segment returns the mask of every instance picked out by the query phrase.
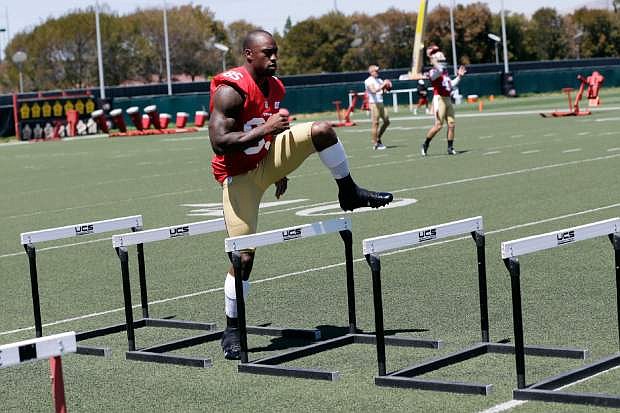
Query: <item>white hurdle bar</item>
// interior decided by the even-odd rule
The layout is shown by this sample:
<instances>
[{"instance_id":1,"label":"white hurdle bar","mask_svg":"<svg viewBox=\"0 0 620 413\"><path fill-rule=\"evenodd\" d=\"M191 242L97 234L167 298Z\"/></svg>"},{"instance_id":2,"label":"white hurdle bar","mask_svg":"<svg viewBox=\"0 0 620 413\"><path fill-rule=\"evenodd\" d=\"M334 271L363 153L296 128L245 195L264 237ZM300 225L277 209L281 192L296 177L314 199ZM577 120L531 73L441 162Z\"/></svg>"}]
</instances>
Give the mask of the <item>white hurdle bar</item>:
<instances>
[{"instance_id":1,"label":"white hurdle bar","mask_svg":"<svg viewBox=\"0 0 620 413\"><path fill-rule=\"evenodd\" d=\"M135 231L141 230L143 226L143 220L141 214L105 220L95 221L53 228L21 233L20 240L28 256L35 327L35 337L43 336L38 281L38 274L36 256L36 244L43 242L51 241L121 230L131 229ZM121 331L122 326L117 325L77 334L77 341ZM87 346L78 346L78 353L101 356L110 356L110 351L106 348L102 348Z\"/></svg>"},{"instance_id":2,"label":"white hurdle bar","mask_svg":"<svg viewBox=\"0 0 620 413\"><path fill-rule=\"evenodd\" d=\"M64 382L62 374L62 367L61 356L70 353L74 353L77 351L76 332L67 332L59 334L36 338L8 344L0 345L0 368L3 368L44 359L50 359L50 363L52 387L52 393L55 410L56 413L66 412L66 406L64 388Z\"/></svg>"},{"instance_id":3,"label":"white hurdle bar","mask_svg":"<svg viewBox=\"0 0 620 413\"><path fill-rule=\"evenodd\" d=\"M596 237L607 236L613 244L615 255L616 297L617 301L616 316L618 323L618 332L620 336L620 217L609 219L588 224L518 239L501 243L501 256L510 274L512 299L513 325L515 337L515 360L517 380L517 388L513 392L513 398L520 400L533 400L620 407L620 395L612 395L600 393L573 393L561 391L561 387L620 365L620 353L538 382L527 386L525 364L523 314L521 300L520 271L519 256L556 247L560 247Z\"/></svg>"},{"instance_id":4,"label":"white hurdle bar","mask_svg":"<svg viewBox=\"0 0 620 413\"><path fill-rule=\"evenodd\" d=\"M476 231L483 231L483 221L481 216L475 217L434 226L430 226L413 230L371 238L363 240L363 255L375 254L399 248L408 247L420 244L427 243L448 237L466 234Z\"/></svg>"},{"instance_id":5,"label":"white hurdle bar","mask_svg":"<svg viewBox=\"0 0 620 413\"><path fill-rule=\"evenodd\" d=\"M298 226L274 230L250 235L226 238L225 243L225 251L228 252L240 251L248 249L306 238L347 230L351 230L351 219L348 217Z\"/></svg>"},{"instance_id":6,"label":"white hurdle bar","mask_svg":"<svg viewBox=\"0 0 620 413\"><path fill-rule=\"evenodd\" d=\"M128 229L131 228L142 229L143 223L141 214L140 215L130 216L112 219L85 223L23 233L20 235L21 245L30 245L41 242L58 240L73 237Z\"/></svg>"},{"instance_id":7,"label":"white hurdle bar","mask_svg":"<svg viewBox=\"0 0 620 413\"><path fill-rule=\"evenodd\" d=\"M575 242L589 239L601 236L620 232L620 218L614 218L606 220L584 225L527 237L501 243L501 255L502 259L512 258L534 252L570 244Z\"/></svg>"},{"instance_id":8,"label":"white hurdle bar","mask_svg":"<svg viewBox=\"0 0 620 413\"><path fill-rule=\"evenodd\" d=\"M169 239L210 233L220 231L226 230L224 219L215 219L206 221L196 222L136 232L112 235L112 243L114 248L125 248L129 246L165 240Z\"/></svg>"}]
</instances>

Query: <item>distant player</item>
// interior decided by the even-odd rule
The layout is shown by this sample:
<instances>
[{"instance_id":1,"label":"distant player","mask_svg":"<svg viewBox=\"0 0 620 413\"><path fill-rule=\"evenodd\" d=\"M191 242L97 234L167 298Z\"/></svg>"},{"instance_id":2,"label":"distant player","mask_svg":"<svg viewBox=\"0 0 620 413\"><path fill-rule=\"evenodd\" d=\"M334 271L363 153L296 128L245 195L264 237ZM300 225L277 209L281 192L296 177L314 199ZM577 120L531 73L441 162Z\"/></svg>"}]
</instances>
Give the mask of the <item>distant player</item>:
<instances>
[{"instance_id":1,"label":"distant player","mask_svg":"<svg viewBox=\"0 0 620 413\"><path fill-rule=\"evenodd\" d=\"M417 105L415 109L415 114L417 114L419 109L423 107L425 108L425 113L428 114L430 113L429 107L428 96L428 92L426 87L426 83L424 79L418 79L418 101Z\"/></svg>"},{"instance_id":2,"label":"distant player","mask_svg":"<svg viewBox=\"0 0 620 413\"><path fill-rule=\"evenodd\" d=\"M447 140L448 146L447 153L450 155L456 155L453 145L455 134L455 121L454 108L451 99L451 91L457 86L461 79L465 75L466 71L465 66L460 66L455 79L450 79L447 69L446 60L444 55L436 45L431 45L427 50L427 55L431 61L432 68L429 72L413 77L416 79L429 79L433 87L433 109L435 117L435 122L433 126L427 133L425 141L421 146L421 152L422 156L427 156L429 145L434 136L441 130L444 123L448 123Z\"/></svg>"},{"instance_id":3,"label":"distant player","mask_svg":"<svg viewBox=\"0 0 620 413\"><path fill-rule=\"evenodd\" d=\"M263 194L270 186L275 184L275 195L278 199L287 189L287 175L297 169L307 157L316 152L322 162L330 171L337 184L340 207L344 210L351 210L362 207L378 208L392 202L392 193L374 192L358 187L351 177L344 149L331 125L326 122L309 122L290 127L288 111L279 107L285 96L285 89L281 81L274 76L277 68L278 48L271 34L262 30L248 32L243 43L244 65L214 76L211 85L209 136L214 153L211 164L215 178L222 186L224 217L229 237L251 234L256 232L259 206ZM238 328L234 275L232 266L226 277L224 289L227 325L221 342L225 358L230 359L240 359L240 336ZM252 267L255 253L254 249L241 252L242 264L248 277ZM243 279L244 297L249 289L249 280Z\"/></svg>"},{"instance_id":4,"label":"distant player","mask_svg":"<svg viewBox=\"0 0 620 413\"><path fill-rule=\"evenodd\" d=\"M368 69L369 77L364 81L366 93L368 97L371 116L371 142L374 150L384 150L386 148L381 139L390 122L388 114L383 102L383 92L391 89L391 82L388 80L385 81L379 77L379 67L376 65L370 65ZM380 120L383 123L379 129Z\"/></svg>"}]
</instances>

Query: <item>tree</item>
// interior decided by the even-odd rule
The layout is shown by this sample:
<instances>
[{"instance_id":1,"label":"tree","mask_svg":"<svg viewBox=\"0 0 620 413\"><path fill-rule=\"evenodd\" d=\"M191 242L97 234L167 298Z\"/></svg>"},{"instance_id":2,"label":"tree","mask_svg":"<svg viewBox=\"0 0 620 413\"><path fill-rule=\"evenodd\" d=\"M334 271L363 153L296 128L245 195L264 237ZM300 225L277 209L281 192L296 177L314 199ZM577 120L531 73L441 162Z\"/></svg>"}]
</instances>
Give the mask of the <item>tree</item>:
<instances>
[{"instance_id":1,"label":"tree","mask_svg":"<svg viewBox=\"0 0 620 413\"><path fill-rule=\"evenodd\" d=\"M563 19L554 8L548 8L544 7L537 10L533 15L526 29L524 40L526 50L535 60L551 60L563 58L567 55L567 40L564 34L564 26Z\"/></svg>"},{"instance_id":2,"label":"tree","mask_svg":"<svg viewBox=\"0 0 620 413\"><path fill-rule=\"evenodd\" d=\"M582 34L576 40L574 34L571 38L577 43L575 47L579 46L580 57L584 58L593 57L618 56L620 53L620 23L617 15L606 10L597 10L582 8L574 12L569 18L576 28Z\"/></svg>"}]
</instances>

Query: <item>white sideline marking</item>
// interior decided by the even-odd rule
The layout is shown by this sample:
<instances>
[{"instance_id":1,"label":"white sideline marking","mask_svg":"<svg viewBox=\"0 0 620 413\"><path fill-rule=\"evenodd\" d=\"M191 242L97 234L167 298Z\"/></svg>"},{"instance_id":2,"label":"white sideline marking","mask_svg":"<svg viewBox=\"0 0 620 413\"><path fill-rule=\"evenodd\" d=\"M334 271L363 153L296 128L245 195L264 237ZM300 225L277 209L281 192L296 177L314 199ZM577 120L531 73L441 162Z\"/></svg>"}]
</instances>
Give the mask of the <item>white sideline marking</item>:
<instances>
[{"instance_id":1,"label":"white sideline marking","mask_svg":"<svg viewBox=\"0 0 620 413\"><path fill-rule=\"evenodd\" d=\"M570 149L562 151L562 153L567 153L578 152L582 150L582 148L573 148L575 149Z\"/></svg>"},{"instance_id":2,"label":"white sideline marking","mask_svg":"<svg viewBox=\"0 0 620 413\"><path fill-rule=\"evenodd\" d=\"M482 156L492 155L502 153L499 151L490 151L482 154L484 155Z\"/></svg>"},{"instance_id":3,"label":"white sideline marking","mask_svg":"<svg viewBox=\"0 0 620 413\"><path fill-rule=\"evenodd\" d=\"M516 135L511 135L510 138L518 138L523 137L526 135L520 134L514 134Z\"/></svg>"},{"instance_id":4,"label":"white sideline marking","mask_svg":"<svg viewBox=\"0 0 620 413\"><path fill-rule=\"evenodd\" d=\"M487 235L500 233L512 230L540 224L591 213L613 208L620 207L620 203L609 205L577 212L512 226L486 232ZM293 272L258 280L251 281L252 285L312 272L320 271L345 265L345 262L342 262L319 267ZM108 314L124 311L123 307L65 319L43 324L43 327L51 326L79 320L86 319ZM461 240L470 239L470 235L441 241L393 251L382 254L383 256L394 255L400 253L408 252L412 250L449 243ZM224 290L223 287L214 288L169 298L157 300L149 302L150 305L164 303ZM34 326L31 326L8 331L0 332L0 336L26 331L34 330ZM357 258L353 262L360 262L365 261L365 258ZM136 304L132 308L139 308L141 304Z\"/></svg>"},{"instance_id":5,"label":"white sideline marking","mask_svg":"<svg viewBox=\"0 0 620 413\"><path fill-rule=\"evenodd\" d=\"M529 151L524 151L520 153L522 154L531 154L540 152L542 150L527 150Z\"/></svg>"},{"instance_id":6,"label":"white sideline marking","mask_svg":"<svg viewBox=\"0 0 620 413\"><path fill-rule=\"evenodd\" d=\"M494 135L489 135L485 136L480 136L479 139L488 139L494 137Z\"/></svg>"},{"instance_id":7,"label":"white sideline marking","mask_svg":"<svg viewBox=\"0 0 620 413\"><path fill-rule=\"evenodd\" d=\"M513 408L528 402L527 400L513 400L515 399L496 405L486 410L479 412L482 413L499 413ZM586 381L599 376L606 373L614 370L620 367L620 366L616 366L609 369L595 374L560 387L556 390L561 390Z\"/></svg>"},{"instance_id":8,"label":"white sideline marking","mask_svg":"<svg viewBox=\"0 0 620 413\"><path fill-rule=\"evenodd\" d=\"M558 134L556 133L548 133L541 136L546 137L550 137L555 136Z\"/></svg>"},{"instance_id":9,"label":"white sideline marking","mask_svg":"<svg viewBox=\"0 0 620 413\"><path fill-rule=\"evenodd\" d=\"M595 122L599 122L614 121L619 121L620 119L620 117L612 117L610 118L600 118L595 120Z\"/></svg>"},{"instance_id":10,"label":"white sideline marking","mask_svg":"<svg viewBox=\"0 0 620 413\"><path fill-rule=\"evenodd\" d=\"M577 134L579 136L583 136L588 135L592 132L581 132Z\"/></svg>"},{"instance_id":11,"label":"white sideline marking","mask_svg":"<svg viewBox=\"0 0 620 413\"><path fill-rule=\"evenodd\" d=\"M614 147L616 148L611 148L607 149L607 152L620 151L620 147Z\"/></svg>"}]
</instances>

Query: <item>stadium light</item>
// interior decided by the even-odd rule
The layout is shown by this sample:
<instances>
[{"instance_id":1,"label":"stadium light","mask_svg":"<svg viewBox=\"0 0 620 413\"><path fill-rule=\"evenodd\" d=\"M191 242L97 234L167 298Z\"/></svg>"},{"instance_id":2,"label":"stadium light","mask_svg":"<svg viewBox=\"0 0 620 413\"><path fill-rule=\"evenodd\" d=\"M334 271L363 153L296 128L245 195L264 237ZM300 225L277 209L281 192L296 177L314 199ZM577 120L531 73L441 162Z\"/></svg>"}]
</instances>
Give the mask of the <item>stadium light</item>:
<instances>
[{"instance_id":1,"label":"stadium light","mask_svg":"<svg viewBox=\"0 0 620 413\"><path fill-rule=\"evenodd\" d=\"M226 54L229 50L229 47L221 43L217 43L217 42L213 44L213 48L214 47L219 50L222 51L223 65L223 71L226 71Z\"/></svg>"},{"instance_id":2,"label":"stadium light","mask_svg":"<svg viewBox=\"0 0 620 413\"><path fill-rule=\"evenodd\" d=\"M495 47L495 58L497 66L499 64L498 47L499 42L501 42L501 38L498 36L492 33L488 33L488 37L492 40L494 41Z\"/></svg>"},{"instance_id":3,"label":"stadium light","mask_svg":"<svg viewBox=\"0 0 620 413\"><path fill-rule=\"evenodd\" d=\"M23 63L27 60L27 56L28 57L26 53L22 51L17 51L12 57L13 64L14 62L18 68L19 74L19 81L20 93L23 93L23 78L22 69Z\"/></svg>"}]
</instances>

